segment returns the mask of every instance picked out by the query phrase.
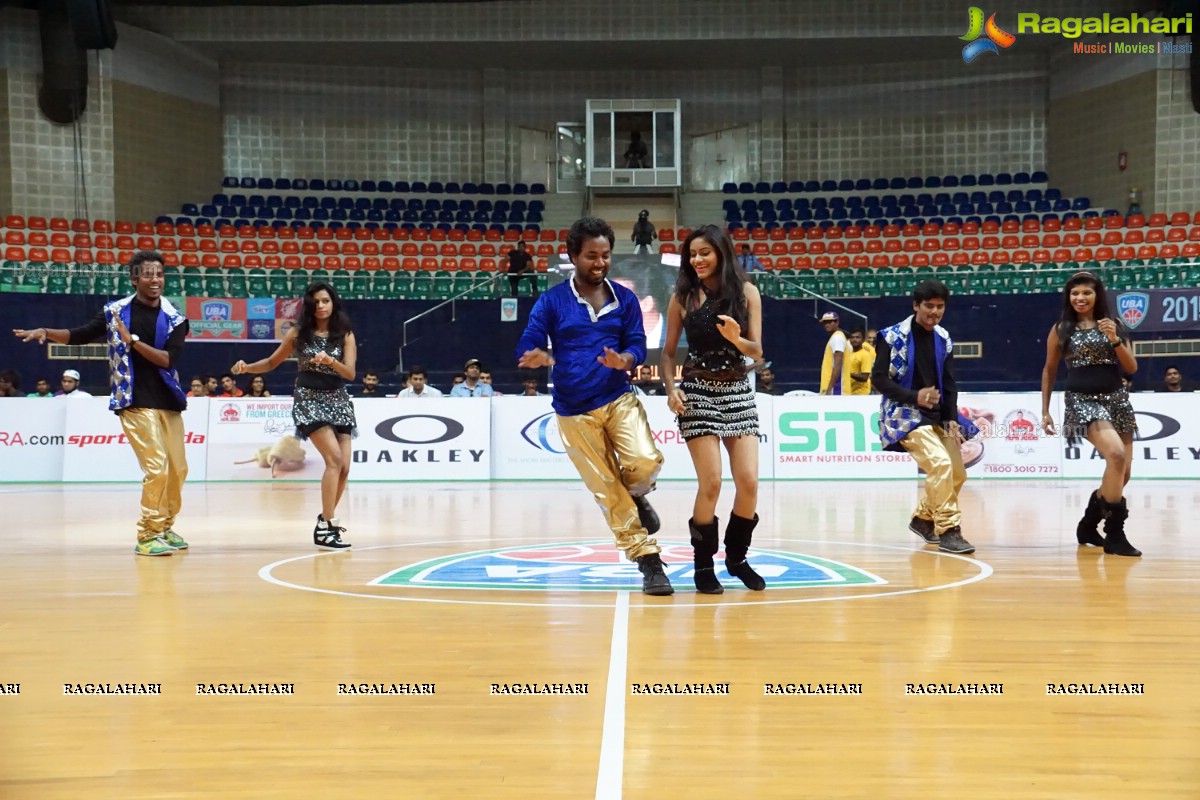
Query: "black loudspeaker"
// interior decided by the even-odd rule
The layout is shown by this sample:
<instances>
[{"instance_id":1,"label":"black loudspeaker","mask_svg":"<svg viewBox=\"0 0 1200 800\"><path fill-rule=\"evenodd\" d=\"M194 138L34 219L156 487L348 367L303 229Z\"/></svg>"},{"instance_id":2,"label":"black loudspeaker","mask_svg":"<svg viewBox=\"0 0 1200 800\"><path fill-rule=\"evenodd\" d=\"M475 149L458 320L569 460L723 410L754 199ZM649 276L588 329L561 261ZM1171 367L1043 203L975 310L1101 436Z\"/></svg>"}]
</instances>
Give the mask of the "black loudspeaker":
<instances>
[{"instance_id":1,"label":"black loudspeaker","mask_svg":"<svg viewBox=\"0 0 1200 800\"><path fill-rule=\"evenodd\" d=\"M74 122L82 115L86 107L88 88L86 52L78 46L68 16L65 0L43 0L39 6L39 24L42 60L42 73L38 96L39 108L46 117L55 123L66 124Z\"/></svg>"},{"instance_id":2,"label":"black loudspeaker","mask_svg":"<svg viewBox=\"0 0 1200 800\"><path fill-rule=\"evenodd\" d=\"M71 26L74 31L76 41L80 47L86 50L111 49L116 46L117 32L107 0L67 0L67 10Z\"/></svg>"}]
</instances>

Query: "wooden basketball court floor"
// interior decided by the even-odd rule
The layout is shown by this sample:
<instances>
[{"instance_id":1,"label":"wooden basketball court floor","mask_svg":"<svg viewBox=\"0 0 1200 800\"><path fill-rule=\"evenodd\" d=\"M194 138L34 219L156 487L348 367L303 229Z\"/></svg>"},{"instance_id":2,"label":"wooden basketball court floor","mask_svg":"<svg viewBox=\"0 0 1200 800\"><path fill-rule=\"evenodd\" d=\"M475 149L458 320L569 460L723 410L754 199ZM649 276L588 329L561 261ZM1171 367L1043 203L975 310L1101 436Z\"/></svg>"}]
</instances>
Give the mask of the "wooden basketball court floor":
<instances>
[{"instance_id":1,"label":"wooden basketball court floor","mask_svg":"<svg viewBox=\"0 0 1200 800\"><path fill-rule=\"evenodd\" d=\"M6 525L0 544L0 797L7 798L819 798L1200 798L1200 494L1192 481L1133 482L1129 537L1146 555L1132 560L1077 547L1072 532L1089 484L976 481L964 490L965 535L979 547L973 557L942 555L905 529L917 485L909 482L764 482L753 560L786 577L754 594L727 579L723 597L699 596L690 588L686 526L694 484L662 483L654 496L677 594L655 599L638 593L636 573L614 562L601 516L579 483L376 484L352 482L342 516L354 551L322 554L310 547L317 492L314 484L192 484L177 526L193 550L167 558L136 558L131 551L139 487L128 485L0 485ZM338 684L387 690L433 684L433 694L344 694ZM815 565L816 585L779 586L793 570ZM222 684L291 694L216 694ZM445 588L437 578L470 575L473 588ZM727 483L718 513L727 515L733 487ZM157 694L106 694L128 686Z\"/></svg>"}]
</instances>

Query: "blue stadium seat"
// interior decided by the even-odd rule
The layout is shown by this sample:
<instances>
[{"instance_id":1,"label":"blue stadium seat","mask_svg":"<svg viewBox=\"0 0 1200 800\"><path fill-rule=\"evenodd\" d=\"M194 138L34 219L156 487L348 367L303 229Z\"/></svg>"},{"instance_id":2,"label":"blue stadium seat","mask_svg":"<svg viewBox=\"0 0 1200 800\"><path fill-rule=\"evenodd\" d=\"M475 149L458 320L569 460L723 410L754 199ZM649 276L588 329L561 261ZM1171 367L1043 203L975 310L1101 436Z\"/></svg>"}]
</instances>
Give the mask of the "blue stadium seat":
<instances>
[{"instance_id":1,"label":"blue stadium seat","mask_svg":"<svg viewBox=\"0 0 1200 800\"><path fill-rule=\"evenodd\" d=\"M542 195L546 194L546 188L545 184L541 183L533 183L530 187L531 194L536 195Z\"/></svg>"},{"instance_id":2,"label":"blue stadium seat","mask_svg":"<svg viewBox=\"0 0 1200 800\"><path fill-rule=\"evenodd\" d=\"M927 193L921 193L916 196L916 203L919 205L927 205L933 203L933 198L931 194Z\"/></svg>"},{"instance_id":3,"label":"blue stadium seat","mask_svg":"<svg viewBox=\"0 0 1200 800\"><path fill-rule=\"evenodd\" d=\"M200 212L198 207L196 204L188 203L181 206L181 213L185 215L198 216Z\"/></svg>"},{"instance_id":4,"label":"blue stadium seat","mask_svg":"<svg viewBox=\"0 0 1200 800\"><path fill-rule=\"evenodd\" d=\"M796 180L798 181L791 181L788 185L788 193L799 193L804 191L804 182Z\"/></svg>"},{"instance_id":5,"label":"blue stadium seat","mask_svg":"<svg viewBox=\"0 0 1200 800\"><path fill-rule=\"evenodd\" d=\"M940 188L942 184L941 178L937 176L927 176L923 185L927 188Z\"/></svg>"},{"instance_id":6,"label":"blue stadium seat","mask_svg":"<svg viewBox=\"0 0 1200 800\"><path fill-rule=\"evenodd\" d=\"M1024 185L1031 182L1029 173L1025 172L1017 172L1013 177L1013 182L1018 185Z\"/></svg>"},{"instance_id":7,"label":"blue stadium seat","mask_svg":"<svg viewBox=\"0 0 1200 800\"><path fill-rule=\"evenodd\" d=\"M804 192L816 192L820 191L821 182L814 180L810 180L805 182L804 187Z\"/></svg>"},{"instance_id":8,"label":"blue stadium seat","mask_svg":"<svg viewBox=\"0 0 1200 800\"><path fill-rule=\"evenodd\" d=\"M302 207L294 210L293 217L296 220L302 220L306 221L312 219L312 209Z\"/></svg>"},{"instance_id":9,"label":"blue stadium seat","mask_svg":"<svg viewBox=\"0 0 1200 800\"><path fill-rule=\"evenodd\" d=\"M256 180L251 177L242 177L239 184L241 188L245 188L250 189L256 188L257 184Z\"/></svg>"},{"instance_id":10,"label":"blue stadium seat","mask_svg":"<svg viewBox=\"0 0 1200 800\"><path fill-rule=\"evenodd\" d=\"M837 182L830 179L828 179L821 182L820 187L820 191L825 192L832 192L837 190Z\"/></svg>"},{"instance_id":11,"label":"blue stadium seat","mask_svg":"<svg viewBox=\"0 0 1200 800\"><path fill-rule=\"evenodd\" d=\"M962 187L974 187L978 184L976 176L972 175L962 175L959 184Z\"/></svg>"},{"instance_id":12,"label":"blue stadium seat","mask_svg":"<svg viewBox=\"0 0 1200 800\"><path fill-rule=\"evenodd\" d=\"M273 213L276 220L292 220L294 215L292 208L282 207L281 208L275 209Z\"/></svg>"},{"instance_id":13,"label":"blue stadium seat","mask_svg":"<svg viewBox=\"0 0 1200 800\"><path fill-rule=\"evenodd\" d=\"M856 181L854 185L854 190L857 191L862 192L871 190L871 183L870 179L862 178Z\"/></svg>"},{"instance_id":14,"label":"blue stadium seat","mask_svg":"<svg viewBox=\"0 0 1200 800\"><path fill-rule=\"evenodd\" d=\"M324 180L318 178L309 180L309 189L313 191L326 191L326 184Z\"/></svg>"},{"instance_id":15,"label":"blue stadium seat","mask_svg":"<svg viewBox=\"0 0 1200 800\"><path fill-rule=\"evenodd\" d=\"M1120 211L1116 209L1107 209L1103 212L1102 216L1106 217L1111 216L1120 216L1122 215Z\"/></svg>"},{"instance_id":16,"label":"blue stadium seat","mask_svg":"<svg viewBox=\"0 0 1200 800\"><path fill-rule=\"evenodd\" d=\"M392 193L395 189L393 182L389 180L380 180L377 185L377 191L384 193Z\"/></svg>"},{"instance_id":17,"label":"blue stadium seat","mask_svg":"<svg viewBox=\"0 0 1200 800\"><path fill-rule=\"evenodd\" d=\"M988 173L983 173L978 176L978 186L991 186L995 185L995 176Z\"/></svg>"},{"instance_id":18,"label":"blue stadium seat","mask_svg":"<svg viewBox=\"0 0 1200 800\"><path fill-rule=\"evenodd\" d=\"M326 221L331 219L331 214L332 210L324 207L312 210L312 217L314 221Z\"/></svg>"},{"instance_id":19,"label":"blue stadium seat","mask_svg":"<svg viewBox=\"0 0 1200 800\"><path fill-rule=\"evenodd\" d=\"M1044 199L1051 202L1056 201L1062 197L1061 190L1054 188L1048 188L1044 194Z\"/></svg>"},{"instance_id":20,"label":"blue stadium seat","mask_svg":"<svg viewBox=\"0 0 1200 800\"><path fill-rule=\"evenodd\" d=\"M477 184L472 182L464 182L462 185L462 193L467 194L479 194L479 188Z\"/></svg>"},{"instance_id":21,"label":"blue stadium seat","mask_svg":"<svg viewBox=\"0 0 1200 800\"><path fill-rule=\"evenodd\" d=\"M960 185L958 176L952 175L947 175L942 177L942 184L943 188L954 188Z\"/></svg>"},{"instance_id":22,"label":"blue stadium seat","mask_svg":"<svg viewBox=\"0 0 1200 800\"><path fill-rule=\"evenodd\" d=\"M1027 214L1032 212L1032 206L1028 201L1022 200L1015 203L1014 206L1015 212L1019 214Z\"/></svg>"},{"instance_id":23,"label":"blue stadium seat","mask_svg":"<svg viewBox=\"0 0 1200 800\"><path fill-rule=\"evenodd\" d=\"M776 181L771 184L770 191L772 193L779 194L787 192L787 184L782 181Z\"/></svg>"},{"instance_id":24,"label":"blue stadium seat","mask_svg":"<svg viewBox=\"0 0 1200 800\"><path fill-rule=\"evenodd\" d=\"M922 188L924 185L924 178L917 176L912 176L907 179L906 188L913 189Z\"/></svg>"},{"instance_id":25,"label":"blue stadium seat","mask_svg":"<svg viewBox=\"0 0 1200 800\"><path fill-rule=\"evenodd\" d=\"M1001 201L996 203L995 206L996 213L1001 214L1013 214L1014 210L1013 204L1012 204L1006 200Z\"/></svg>"},{"instance_id":26,"label":"blue stadium seat","mask_svg":"<svg viewBox=\"0 0 1200 800\"><path fill-rule=\"evenodd\" d=\"M411 187L408 181L396 181L394 184L394 191L397 193L407 193L411 191Z\"/></svg>"},{"instance_id":27,"label":"blue stadium seat","mask_svg":"<svg viewBox=\"0 0 1200 800\"><path fill-rule=\"evenodd\" d=\"M295 209L302 207L301 198L293 195L284 198L284 207Z\"/></svg>"},{"instance_id":28,"label":"blue stadium seat","mask_svg":"<svg viewBox=\"0 0 1200 800\"><path fill-rule=\"evenodd\" d=\"M282 196L276 195L268 195L266 199L265 205L270 208L278 208L283 206L284 202Z\"/></svg>"},{"instance_id":29,"label":"blue stadium seat","mask_svg":"<svg viewBox=\"0 0 1200 800\"><path fill-rule=\"evenodd\" d=\"M359 182L355 179L345 179L342 183L342 190L355 192L360 191L360 187Z\"/></svg>"},{"instance_id":30,"label":"blue stadium seat","mask_svg":"<svg viewBox=\"0 0 1200 800\"><path fill-rule=\"evenodd\" d=\"M887 187L893 190L902 190L907 188L907 179L899 177L893 177Z\"/></svg>"},{"instance_id":31,"label":"blue stadium seat","mask_svg":"<svg viewBox=\"0 0 1200 800\"><path fill-rule=\"evenodd\" d=\"M276 178L273 187L276 190L292 190L292 181L287 178Z\"/></svg>"},{"instance_id":32,"label":"blue stadium seat","mask_svg":"<svg viewBox=\"0 0 1200 800\"><path fill-rule=\"evenodd\" d=\"M374 192L379 191L378 185L375 180L365 179L361 183L361 191L368 192Z\"/></svg>"},{"instance_id":33,"label":"blue stadium seat","mask_svg":"<svg viewBox=\"0 0 1200 800\"><path fill-rule=\"evenodd\" d=\"M1003 172L996 174L995 179L996 185L1012 185L1013 181L1012 174Z\"/></svg>"},{"instance_id":34,"label":"blue stadium seat","mask_svg":"<svg viewBox=\"0 0 1200 800\"><path fill-rule=\"evenodd\" d=\"M225 188L238 188L240 184L239 179L235 177L229 176L223 177L222 186Z\"/></svg>"},{"instance_id":35,"label":"blue stadium seat","mask_svg":"<svg viewBox=\"0 0 1200 800\"><path fill-rule=\"evenodd\" d=\"M757 182L754 186L754 192L760 194L765 194L770 193L770 184L766 182Z\"/></svg>"},{"instance_id":36,"label":"blue stadium seat","mask_svg":"<svg viewBox=\"0 0 1200 800\"><path fill-rule=\"evenodd\" d=\"M727 211L731 210L735 210L739 208L737 201L729 199L722 202L722 206L723 210Z\"/></svg>"},{"instance_id":37,"label":"blue stadium seat","mask_svg":"<svg viewBox=\"0 0 1200 800\"><path fill-rule=\"evenodd\" d=\"M1051 212L1053 209L1052 205L1049 201L1043 200L1038 200L1033 205L1033 211L1036 213L1044 213Z\"/></svg>"},{"instance_id":38,"label":"blue stadium seat","mask_svg":"<svg viewBox=\"0 0 1200 800\"><path fill-rule=\"evenodd\" d=\"M428 191L431 193L437 193L439 194L444 193L445 189L444 183L439 181L430 181L428 185Z\"/></svg>"},{"instance_id":39,"label":"blue stadium seat","mask_svg":"<svg viewBox=\"0 0 1200 800\"><path fill-rule=\"evenodd\" d=\"M849 179L841 179L837 185L837 190L843 192L854 191L854 182Z\"/></svg>"},{"instance_id":40,"label":"blue stadium seat","mask_svg":"<svg viewBox=\"0 0 1200 800\"><path fill-rule=\"evenodd\" d=\"M341 197L337 199L337 208L346 210L348 211L354 208L354 198L348 197Z\"/></svg>"},{"instance_id":41,"label":"blue stadium seat","mask_svg":"<svg viewBox=\"0 0 1200 800\"><path fill-rule=\"evenodd\" d=\"M200 215L206 217L214 217L218 216L218 211L216 206L209 204L201 205L200 211Z\"/></svg>"},{"instance_id":42,"label":"blue stadium seat","mask_svg":"<svg viewBox=\"0 0 1200 800\"><path fill-rule=\"evenodd\" d=\"M350 219L350 210L343 208L336 208L330 212L330 219L338 221L346 221Z\"/></svg>"},{"instance_id":43,"label":"blue stadium seat","mask_svg":"<svg viewBox=\"0 0 1200 800\"><path fill-rule=\"evenodd\" d=\"M429 184L424 181L412 181L412 188L413 194L426 194L429 190Z\"/></svg>"},{"instance_id":44,"label":"blue stadium seat","mask_svg":"<svg viewBox=\"0 0 1200 800\"><path fill-rule=\"evenodd\" d=\"M1034 171L1031 175L1031 183L1048 183L1048 178L1047 173L1043 171Z\"/></svg>"},{"instance_id":45,"label":"blue stadium seat","mask_svg":"<svg viewBox=\"0 0 1200 800\"><path fill-rule=\"evenodd\" d=\"M372 199L365 197L360 197L353 200L353 208L364 210L372 209Z\"/></svg>"},{"instance_id":46,"label":"blue stadium seat","mask_svg":"<svg viewBox=\"0 0 1200 800\"><path fill-rule=\"evenodd\" d=\"M518 182L513 185L513 195L529 195L529 187L527 184Z\"/></svg>"},{"instance_id":47,"label":"blue stadium seat","mask_svg":"<svg viewBox=\"0 0 1200 800\"><path fill-rule=\"evenodd\" d=\"M976 204L976 213L980 215L994 215L995 210L991 203L984 203Z\"/></svg>"},{"instance_id":48,"label":"blue stadium seat","mask_svg":"<svg viewBox=\"0 0 1200 800\"><path fill-rule=\"evenodd\" d=\"M270 178L259 178L256 183L256 187L259 189L270 190L274 188L274 181Z\"/></svg>"},{"instance_id":49,"label":"blue stadium seat","mask_svg":"<svg viewBox=\"0 0 1200 800\"><path fill-rule=\"evenodd\" d=\"M732 182L725 182L722 186L722 192L725 194L738 194L738 189L737 184Z\"/></svg>"},{"instance_id":50,"label":"blue stadium seat","mask_svg":"<svg viewBox=\"0 0 1200 800\"><path fill-rule=\"evenodd\" d=\"M496 195L503 195L507 196L512 194L512 185L506 182L496 184Z\"/></svg>"},{"instance_id":51,"label":"blue stadium seat","mask_svg":"<svg viewBox=\"0 0 1200 800\"><path fill-rule=\"evenodd\" d=\"M828 199L821 197L813 198L810 203L810 207L814 210L824 209L828 208Z\"/></svg>"},{"instance_id":52,"label":"blue stadium seat","mask_svg":"<svg viewBox=\"0 0 1200 800\"><path fill-rule=\"evenodd\" d=\"M1071 210L1071 201L1066 198L1059 198L1053 202L1052 210L1056 212L1065 212Z\"/></svg>"},{"instance_id":53,"label":"blue stadium seat","mask_svg":"<svg viewBox=\"0 0 1200 800\"><path fill-rule=\"evenodd\" d=\"M309 190L309 183L308 179L298 178L292 180L292 189L295 190L305 191Z\"/></svg>"},{"instance_id":54,"label":"blue stadium seat","mask_svg":"<svg viewBox=\"0 0 1200 800\"><path fill-rule=\"evenodd\" d=\"M861 197L855 196L846 199L845 203L848 208L861 208L863 204Z\"/></svg>"},{"instance_id":55,"label":"blue stadium seat","mask_svg":"<svg viewBox=\"0 0 1200 800\"><path fill-rule=\"evenodd\" d=\"M1090 199L1085 196L1075 198L1071 206L1072 210L1085 210L1091 208Z\"/></svg>"},{"instance_id":56,"label":"blue stadium seat","mask_svg":"<svg viewBox=\"0 0 1200 800\"><path fill-rule=\"evenodd\" d=\"M484 182L479 185L479 190L480 194L492 196L497 194L496 186L489 182Z\"/></svg>"},{"instance_id":57,"label":"blue stadium seat","mask_svg":"<svg viewBox=\"0 0 1200 800\"><path fill-rule=\"evenodd\" d=\"M754 192L754 185L749 182L741 182L738 186L738 190L740 194L750 194Z\"/></svg>"},{"instance_id":58,"label":"blue stadium seat","mask_svg":"<svg viewBox=\"0 0 1200 800\"><path fill-rule=\"evenodd\" d=\"M326 183L326 187L328 191L343 191L343 182L339 179L329 179Z\"/></svg>"},{"instance_id":59,"label":"blue stadium seat","mask_svg":"<svg viewBox=\"0 0 1200 800\"><path fill-rule=\"evenodd\" d=\"M878 191L887 190L890 188L890 182L885 178L876 178L872 183L872 190Z\"/></svg>"}]
</instances>

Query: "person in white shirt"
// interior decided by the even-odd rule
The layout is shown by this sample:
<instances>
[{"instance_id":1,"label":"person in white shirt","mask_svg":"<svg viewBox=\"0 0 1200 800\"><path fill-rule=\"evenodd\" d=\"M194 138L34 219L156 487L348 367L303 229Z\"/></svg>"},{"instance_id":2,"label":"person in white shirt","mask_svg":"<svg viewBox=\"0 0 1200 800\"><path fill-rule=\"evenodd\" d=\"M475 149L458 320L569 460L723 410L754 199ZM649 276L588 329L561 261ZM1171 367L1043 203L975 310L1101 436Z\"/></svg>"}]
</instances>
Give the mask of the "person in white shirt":
<instances>
[{"instance_id":1,"label":"person in white shirt","mask_svg":"<svg viewBox=\"0 0 1200 800\"><path fill-rule=\"evenodd\" d=\"M79 372L73 369L64 370L61 380L61 391L55 393L55 397L91 397L91 394L78 388L81 377Z\"/></svg>"},{"instance_id":2,"label":"person in white shirt","mask_svg":"<svg viewBox=\"0 0 1200 800\"><path fill-rule=\"evenodd\" d=\"M427 383L427 376L425 368L420 366L414 366L408 373L409 386L400 392L397 397L404 398L442 397L444 393Z\"/></svg>"}]
</instances>

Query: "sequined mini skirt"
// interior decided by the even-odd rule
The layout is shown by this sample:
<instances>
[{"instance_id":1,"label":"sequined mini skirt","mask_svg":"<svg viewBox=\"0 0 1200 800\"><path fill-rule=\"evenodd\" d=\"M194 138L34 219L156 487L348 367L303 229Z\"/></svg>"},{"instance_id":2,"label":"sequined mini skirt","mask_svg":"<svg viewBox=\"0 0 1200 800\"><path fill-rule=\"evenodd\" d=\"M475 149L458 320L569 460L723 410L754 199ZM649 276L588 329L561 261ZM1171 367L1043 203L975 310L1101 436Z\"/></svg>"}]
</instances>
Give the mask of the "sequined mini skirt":
<instances>
[{"instance_id":1,"label":"sequined mini skirt","mask_svg":"<svg viewBox=\"0 0 1200 800\"><path fill-rule=\"evenodd\" d=\"M306 439L312 432L326 425L333 427L337 433L356 434L356 421L352 403L348 393L344 386L334 390L316 389L296 386L294 390L292 411L297 438Z\"/></svg>"},{"instance_id":2,"label":"sequined mini skirt","mask_svg":"<svg viewBox=\"0 0 1200 800\"><path fill-rule=\"evenodd\" d=\"M1065 409L1062 433L1069 440L1074 441L1085 439L1090 424L1098 420L1105 420L1110 422L1117 433L1123 435L1131 435L1137 433L1137 424L1127 389L1123 387L1112 392L1087 394L1068 391L1065 395Z\"/></svg>"},{"instance_id":3,"label":"sequined mini skirt","mask_svg":"<svg viewBox=\"0 0 1200 800\"><path fill-rule=\"evenodd\" d=\"M685 440L706 436L730 437L755 436L759 435L759 422L754 393L747 378L718 381L692 376L684 378L679 387L687 397L684 412L676 417L682 435Z\"/></svg>"}]
</instances>

